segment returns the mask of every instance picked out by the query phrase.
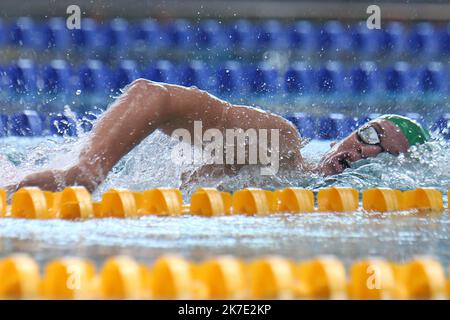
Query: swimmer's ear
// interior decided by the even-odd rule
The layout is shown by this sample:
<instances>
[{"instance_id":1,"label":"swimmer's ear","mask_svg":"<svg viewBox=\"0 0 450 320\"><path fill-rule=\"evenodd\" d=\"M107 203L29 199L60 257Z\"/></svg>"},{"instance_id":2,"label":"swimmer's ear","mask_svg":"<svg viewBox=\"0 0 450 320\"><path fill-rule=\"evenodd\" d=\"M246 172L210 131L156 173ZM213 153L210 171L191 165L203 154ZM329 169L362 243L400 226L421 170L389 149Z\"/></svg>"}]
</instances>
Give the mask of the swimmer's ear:
<instances>
[{"instance_id":1,"label":"swimmer's ear","mask_svg":"<svg viewBox=\"0 0 450 320\"><path fill-rule=\"evenodd\" d=\"M336 141L332 141L330 144L331 149L334 145L336 145L337 142Z\"/></svg>"}]
</instances>

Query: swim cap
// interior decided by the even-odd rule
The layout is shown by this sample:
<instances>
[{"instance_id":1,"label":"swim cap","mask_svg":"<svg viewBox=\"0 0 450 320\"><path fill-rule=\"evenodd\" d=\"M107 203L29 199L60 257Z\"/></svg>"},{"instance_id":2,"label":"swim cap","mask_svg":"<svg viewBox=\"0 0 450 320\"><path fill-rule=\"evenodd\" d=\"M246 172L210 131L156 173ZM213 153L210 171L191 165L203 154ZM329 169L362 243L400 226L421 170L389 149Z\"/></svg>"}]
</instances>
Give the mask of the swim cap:
<instances>
[{"instance_id":1,"label":"swim cap","mask_svg":"<svg viewBox=\"0 0 450 320\"><path fill-rule=\"evenodd\" d=\"M409 145L412 146L418 144L422 144L426 142L430 137L430 135L428 131L415 121L409 118L397 115L385 115L380 117L380 118L388 120L395 124L402 132L408 141Z\"/></svg>"}]
</instances>

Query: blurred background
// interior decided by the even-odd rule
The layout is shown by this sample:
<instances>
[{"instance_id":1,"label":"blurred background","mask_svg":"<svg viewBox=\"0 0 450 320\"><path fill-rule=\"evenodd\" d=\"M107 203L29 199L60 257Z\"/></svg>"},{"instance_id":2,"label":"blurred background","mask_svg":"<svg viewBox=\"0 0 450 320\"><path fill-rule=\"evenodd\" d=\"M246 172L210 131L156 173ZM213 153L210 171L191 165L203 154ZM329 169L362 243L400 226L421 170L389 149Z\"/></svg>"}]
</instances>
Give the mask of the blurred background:
<instances>
[{"instance_id":1,"label":"blurred background","mask_svg":"<svg viewBox=\"0 0 450 320\"><path fill-rule=\"evenodd\" d=\"M297 1L239 0L129 1L24 1L2 0L0 7L0 135L76 135L76 122L80 120L85 131L90 129L89 120L98 116L120 93L120 89L139 77L159 81L199 87L232 102L259 106L285 116L297 124L302 134L307 137L329 139L344 136L358 125L381 113L394 112L408 115L449 137L449 113L450 1ZM81 29L69 30L66 25L69 5L80 7ZM380 8L380 29L369 29L366 22L370 15L366 10L373 3Z\"/></svg>"}]
</instances>

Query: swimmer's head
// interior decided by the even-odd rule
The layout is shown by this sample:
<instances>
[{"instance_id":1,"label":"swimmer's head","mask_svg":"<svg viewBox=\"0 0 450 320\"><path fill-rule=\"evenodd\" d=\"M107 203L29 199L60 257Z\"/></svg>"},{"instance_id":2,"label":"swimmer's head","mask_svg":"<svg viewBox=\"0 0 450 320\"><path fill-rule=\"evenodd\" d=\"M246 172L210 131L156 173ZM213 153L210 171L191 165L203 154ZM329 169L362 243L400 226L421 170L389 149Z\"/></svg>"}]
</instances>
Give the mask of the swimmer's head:
<instances>
[{"instance_id":1,"label":"swimmer's head","mask_svg":"<svg viewBox=\"0 0 450 320\"><path fill-rule=\"evenodd\" d=\"M341 141L332 144L332 148L324 156L320 162L319 166L319 170L326 175L331 175L341 173L354 162L365 158L374 157L383 152L387 152L396 155L402 153L406 153L411 146L424 143L430 138L429 132L419 124L413 120L399 115L385 115L371 121L357 129Z\"/></svg>"}]
</instances>

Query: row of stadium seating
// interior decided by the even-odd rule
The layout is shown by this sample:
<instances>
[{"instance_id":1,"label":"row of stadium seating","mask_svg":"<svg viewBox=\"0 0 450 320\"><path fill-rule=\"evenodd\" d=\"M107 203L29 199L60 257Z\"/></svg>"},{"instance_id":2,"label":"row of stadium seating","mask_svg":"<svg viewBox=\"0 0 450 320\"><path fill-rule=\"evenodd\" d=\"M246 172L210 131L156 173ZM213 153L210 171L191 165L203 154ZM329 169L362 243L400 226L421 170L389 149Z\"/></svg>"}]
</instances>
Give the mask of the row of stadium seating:
<instances>
[{"instance_id":1,"label":"row of stadium seating","mask_svg":"<svg viewBox=\"0 0 450 320\"><path fill-rule=\"evenodd\" d=\"M48 64L39 65L28 59L21 59L8 65L0 65L0 89L10 89L12 93L31 94L36 92L47 93L72 93L78 90L100 94L115 92L140 77L160 82L175 83L187 86L195 85L200 88L221 93L271 93L318 94L340 92L358 93L391 92L395 93L404 92L437 92L445 94L450 90L448 68L445 64L434 62L415 67L403 62L398 62L385 68L380 68L373 62L366 62L348 67L337 61L331 61L325 64L312 67L302 62L292 63L284 70L279 70L266 63L254 64L245 64L233 61L213 67L204 62L194 61L189 63L175 64L166 60L160 60L141 68L139 64L132 60L124 60L112 68L98 60L89 60L78 66L72 66L64 60L54 60Z\"/></svg>"},{"instance_id":2,"label":"row of stadium seating","mask_svg":"<svg viewBox=\"0 0 450 320\"><path fill-rule=\"evenodd\" d=\"M98 117L93 113L82 113L75 115L52 114L48 115L31 110L15 113L9 116L4 114L0 114L0 137L11 136L43 136L47 135L68 136L75 136L81 132L89 131L92 127L92 123ZM373 114L357 118L350 117L339 113L333 113L317 117L309 114L301 113L286 114L286 118L296 125L301 135L306 138L325 139L339 139L348 135L359 126L378 116L378 114ZM438 132L447 139L450 139L450 113L446 113L437 118L432 124L431 129ZM420 123L427 122L419 114L413 113L404 114L414 119Z\"/></svg>"},{"instance_id":3,"label":"row of stadium seating","mask_svg":"<svg viewBox=\"0 0 450 320\"><path fill-rule=\"evenodd\" d=\"M35 21L28 17L22 17L12 21L0 21L0 47L10 46L27 48L64 50L71 47L109 50L114 47L128 50L134 48L140 43L151 49L168 48L230 49L237 48L247 50L288 49L337 54L348 52L360 54L379 54L388 53L408 55L414 57L418 55L441 55L448 56L450 52L450 25L436 25L426 22L409 25L396 22L388 23L378 30L369 30L364 22L346 24L336 21L330 21L318 24L306 21L285 23L275 20L269 20L254 22L247 20L222 21L218 20L209 20L198 22L179 19L163 23L151 19L132 22L119 18L103 22L98 22L92 19L84 19L81 23L81 29L68 30L65 18L52 18L45 21Z\"/></svg>"}]
</instances>

